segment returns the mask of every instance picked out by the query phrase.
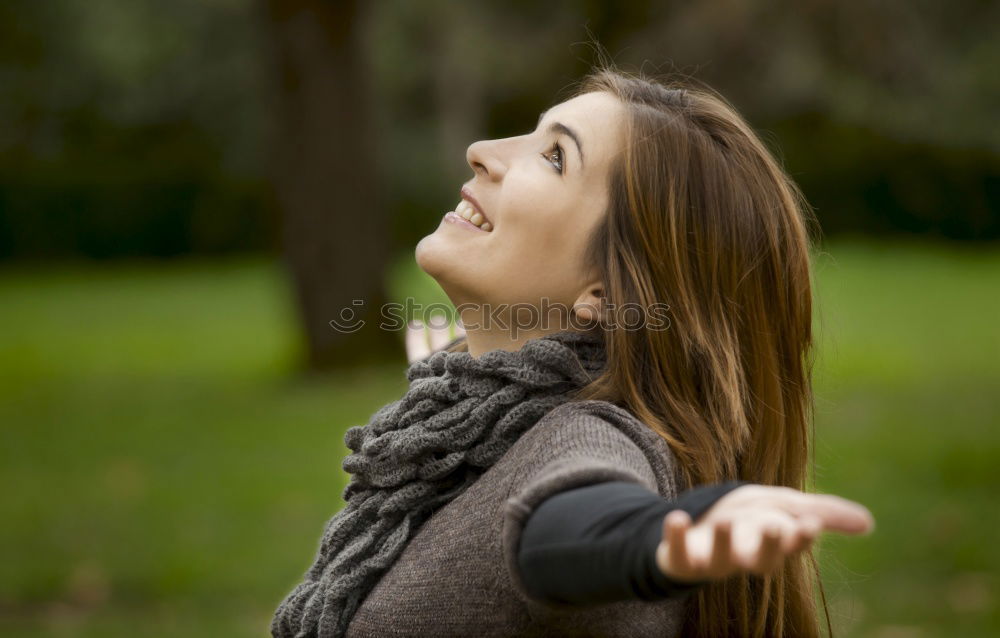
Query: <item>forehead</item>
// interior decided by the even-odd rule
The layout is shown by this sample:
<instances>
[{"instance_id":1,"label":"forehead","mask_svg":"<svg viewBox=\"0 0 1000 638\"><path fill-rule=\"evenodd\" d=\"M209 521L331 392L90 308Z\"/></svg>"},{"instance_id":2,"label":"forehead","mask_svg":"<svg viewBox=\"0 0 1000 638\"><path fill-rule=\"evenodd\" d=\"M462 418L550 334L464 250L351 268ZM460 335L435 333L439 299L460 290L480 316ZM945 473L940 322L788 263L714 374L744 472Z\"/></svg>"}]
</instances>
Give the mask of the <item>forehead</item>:
<instances>
[{"instance_id":1,"label":"forehead","mask_svg":"<svg viewBox=\"0 0 1000 638\"><path fill-rule=\"evenodd\" d=\"M625 108L618 99L609 93L601 91L582 94L552 107L540 116L539 124L543 127L555 122L559 122L575 130L580 137L588 163L593 159L595 163L606 163L610 158L622 145L622 127Z\"/></svg>"}]
</instances>

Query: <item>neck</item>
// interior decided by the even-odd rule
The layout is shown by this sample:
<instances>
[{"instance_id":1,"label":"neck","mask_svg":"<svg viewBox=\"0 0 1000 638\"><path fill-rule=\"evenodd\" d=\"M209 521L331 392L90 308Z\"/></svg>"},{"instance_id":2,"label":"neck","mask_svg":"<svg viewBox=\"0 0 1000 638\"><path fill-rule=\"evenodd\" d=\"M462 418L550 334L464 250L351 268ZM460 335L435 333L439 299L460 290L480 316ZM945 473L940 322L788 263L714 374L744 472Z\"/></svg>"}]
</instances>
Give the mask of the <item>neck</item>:
<instances>
[{"instance_id":1,"label":"neck","mask_svg":"<svg viewBox=\"0 0 1000 638\"><path fill-rule=\"evenodd\" d=\"M529 340L548 333L543 331L526 331L520 330L515 334L512 329L497 330L475 329L466 329L466 340L469 354L474 357L478 357L487 352L496 350L517 351Z\"/></svg>"},{"instance_id":2,"label":"neck","mask_svg":"<svg viewBox=\"0 0 1000 638\"><path fill-rule=\"evenodd\" d=\"M538 326L539 321L532 322L537 325L517 325L509 312L498 316L488 315L477 306L469 304L459 313L465 332L469 355L476 357L493 350L519 351L528 340L559 332L568 328L560 321L550 321L550 326Z\"/></svg>"},{"instance_id":3,"label":"neck","mask_svg":"<svg viewBox=\"0 0 1000 638\"><path fill-rule=\"evenodd\" d=\"M468 353L475 358L494 350L519 351L528 340L575 328L568 324L565 305L530 304L523 302L511 305L506 303L485 303L472 296L461 294L453 290L445 290L457 310L466 334Z\"/></svg>"}]
</instances>

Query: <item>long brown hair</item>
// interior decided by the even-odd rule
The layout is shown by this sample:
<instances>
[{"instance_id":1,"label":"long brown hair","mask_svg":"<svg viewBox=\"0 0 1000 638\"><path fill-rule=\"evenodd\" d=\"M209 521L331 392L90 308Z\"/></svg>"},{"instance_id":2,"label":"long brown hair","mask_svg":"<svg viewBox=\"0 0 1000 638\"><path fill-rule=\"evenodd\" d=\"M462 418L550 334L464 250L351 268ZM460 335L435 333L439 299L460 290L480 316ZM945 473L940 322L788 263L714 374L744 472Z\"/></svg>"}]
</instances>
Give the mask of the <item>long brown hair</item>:
<instances>
[{"instance_id":1,"label":"long brown hair","mask_svg":"<svg viewBox=\"0 0 1000 638\"><path fill-rule=\"evenodd\" d=\"M806 489L813 407L811 380L813 355L810 247L819 227L801 193L748 124L726 100L711 89L676 80L660 81L602 66L583 79L576 93L604 91L615 95L626 106L626 145L611 175L608 214L591 239L588 264L603 276L606 301L615 305L668 303L669 327L665 330L608 330L608 370L579 396L613 401L627 408L668 442L689 485L739 479L761 484ZM812 575L823 588L811 551L786 559L782 570L763 577L745 572L700 588L691 598L683 636L819 636Z\"/></svg>"},{"instance_id":2,"label":"long brown hair","mask_svg":"<svg viewBox=\"0 0 1000 638\"><path fill-rule=\"evenodd\" d=\"M609 174L609 211L591 238L587 265L603 278L606 302L620 308L626 304L669 304L667 330L607 330L608 366L603 375L575 395L580 398L608 400L624 407L668 441L689 486L735 479L805 490L813 414L810 249L819 227L801 192L735 108L710 88L679 80L663 80L621 72L604 62L578 83L575 95L602 90L615 96L626 106L626 144ZM690 596L683 637L749 636L819 636L819 624L813 586L818 584L828 632L833 635L816 561L810 551L787 558L781 570L764 576L744 572L704 586Z\"/></svg>"}]
</instances>

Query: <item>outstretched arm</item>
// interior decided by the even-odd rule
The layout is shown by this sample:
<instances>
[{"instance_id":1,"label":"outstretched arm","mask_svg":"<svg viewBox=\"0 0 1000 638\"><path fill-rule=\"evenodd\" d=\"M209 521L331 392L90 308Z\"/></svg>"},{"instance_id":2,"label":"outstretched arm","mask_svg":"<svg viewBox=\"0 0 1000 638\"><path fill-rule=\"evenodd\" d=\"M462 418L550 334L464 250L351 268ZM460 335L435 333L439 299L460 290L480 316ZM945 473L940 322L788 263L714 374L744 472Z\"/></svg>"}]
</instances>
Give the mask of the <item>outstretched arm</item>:
<instances>
[{"instance_id":1,"label":"outstretched arm","mask_svg":"<svg viewBox=\"0 0 1000 638\"><path fill-rule=\"evenodd\" d=\"M666 499L637 483L609 481L556 493L541 503L526 523L518 555L518 565L527 590L538 599L571 604L592 604L633 599L652 600L682 596L715 578L722 578L740 569L764 572L779 565L785 555L806 549L818 533L810 514L818 506L837 531L851 532L863 520L844 520L842 506L848 504L846 516L867 514L867 510L840 498L806 494L785 488L772 488L739 481L699 486L681 493L676 500ZM795 525L786 520L789 498L806 511L801 532L783 543L780 537L777 550L763 542L753 546L754 534L772 524L790 534ZM735 519L738 532L725 544L727 524ZM720 543L705 547L704 535L714 539L718 532ZM786 508L775 514L775 503L781 503Z\"/></svg>"}]
</instances>

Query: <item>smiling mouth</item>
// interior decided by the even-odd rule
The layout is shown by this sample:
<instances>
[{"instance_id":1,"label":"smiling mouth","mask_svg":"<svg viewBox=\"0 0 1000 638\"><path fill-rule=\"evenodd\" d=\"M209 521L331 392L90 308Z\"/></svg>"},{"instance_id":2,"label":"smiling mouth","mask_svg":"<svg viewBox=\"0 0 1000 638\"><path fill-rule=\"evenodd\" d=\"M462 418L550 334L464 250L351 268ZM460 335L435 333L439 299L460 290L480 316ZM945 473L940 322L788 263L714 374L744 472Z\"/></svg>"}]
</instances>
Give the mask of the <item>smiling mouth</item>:
<instances>
[{"instance_id":1,"label":"smiling mouth","mask_svg":"<svg viewBox=\"0 0 1000 638\"><path fill-rule=\"evenodd\" d=\"M469 223L486 232L492 232L493 228L492 223L489 221L478 211L474 207L468 200L463 199L455 208L455 214L469 222Z\"/></svg>"},{"instance_id":2,"label":"smiling mouth","mask_svg":"<svg viewBox=\"0 0 1000 638\"><path fill-rule=\"evenodd\" d=\"M471 222L460 216L453 211L449 211L444 216L444 222L457 225L478 233L488 234L491 231L485 231L481 228L472 224Z\"/></svg>"}]
</instances>

